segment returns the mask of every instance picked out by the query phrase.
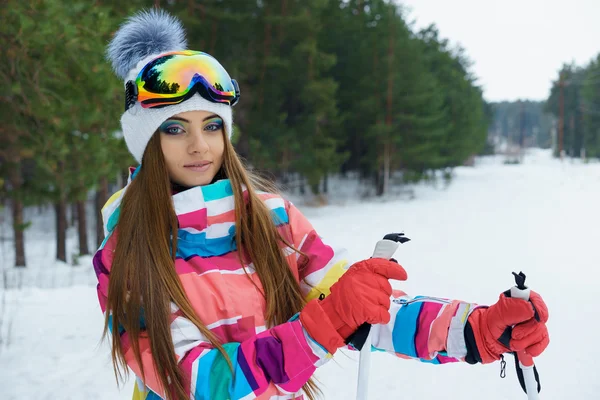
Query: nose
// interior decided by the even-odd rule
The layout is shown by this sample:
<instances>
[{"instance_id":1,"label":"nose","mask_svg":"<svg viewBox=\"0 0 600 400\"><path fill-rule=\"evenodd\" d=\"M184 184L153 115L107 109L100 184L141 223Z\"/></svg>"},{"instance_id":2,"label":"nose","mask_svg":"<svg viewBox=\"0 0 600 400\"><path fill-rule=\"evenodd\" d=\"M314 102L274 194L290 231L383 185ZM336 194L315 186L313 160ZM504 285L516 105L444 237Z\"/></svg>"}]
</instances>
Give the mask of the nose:
<instances>
[{"instance_id":1,"label":"nose","mask_svg":"<svg viewBox=\"0 0 600 400\"><path fill-rule=\"evenodd\" d=\"M190 136L189 134L188 151L190 154L197 153L203 154L209 151L210 147L206 140L202 131L194 130Z\"/></svg>"}]
</instances>

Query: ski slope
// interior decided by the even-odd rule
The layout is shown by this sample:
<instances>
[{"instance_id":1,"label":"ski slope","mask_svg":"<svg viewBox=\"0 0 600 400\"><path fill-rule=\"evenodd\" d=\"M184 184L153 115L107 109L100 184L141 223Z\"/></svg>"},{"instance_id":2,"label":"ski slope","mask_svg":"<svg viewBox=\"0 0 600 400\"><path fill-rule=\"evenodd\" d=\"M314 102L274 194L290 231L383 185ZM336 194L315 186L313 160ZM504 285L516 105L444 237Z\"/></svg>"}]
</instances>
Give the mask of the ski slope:
<instances>
[{"instance_id":1,"label":"ski slope","mask_svg":"<svg viewBox=\"0 0 600 400\"><path fill-rule=\"evenodd\" d=\"M600 261L597 244L600 221L600 163L560 162L551 158L547 151L530 150L523 165L503 165L501 156L479 159L475 168L458 168L455 179L447 189L417 185L415 199L362 202L358 199L319 208L300 207L321 235L333 243L348 248L352 260L369 257L376 241L388 232L403 231L413 240L401 246L396 257L408 272L409 281L393 285L413 295L429 295L474 301L483 304L493 303L501 292L514 284L511 272L523 270L528 276L528 284L545 298L550 310L550 347L536 360L542 382L542 399L600 399L600 370L597 365L600 349L594 344L600 327L597 299ZM103 320L97 303L90 257L80 259L81 266L75 268L53 262L52 213L34 220L34 232L28 233L28 269L22 290L4 290L0 295L0 399L131 399L131 381L120 391L115 384L107 345L100 342ZM377 353L372 358L369 400L387 399L418 400L434 399L493 400L526 398L517 382L512 357L507 357L507 377L501 380L499 363L483 366L462 364L430 365ZM326 399L354 399L358 364L357 353L341 350L333 360L318 370L317 376ZM12 262L9 245L2 245L0 259L4 273ZM32 279L41 287L29 287Z\"/></svg>"}]
</instances>

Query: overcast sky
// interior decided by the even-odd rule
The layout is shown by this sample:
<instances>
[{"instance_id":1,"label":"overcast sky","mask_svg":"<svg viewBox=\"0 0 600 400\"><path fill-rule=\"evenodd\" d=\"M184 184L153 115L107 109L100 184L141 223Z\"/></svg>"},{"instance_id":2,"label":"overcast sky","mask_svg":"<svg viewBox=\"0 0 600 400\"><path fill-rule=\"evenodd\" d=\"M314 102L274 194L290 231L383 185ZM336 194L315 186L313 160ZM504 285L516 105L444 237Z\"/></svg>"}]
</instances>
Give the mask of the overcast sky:
<instances>
[{"instance_id":1,"label":"overcast sky","mask_svg":"<svg viewBox=\"0 0 600 400\"><path fill-rule=\"evenodd\" d=\"M552 83L563 62L575 61L579 65L585 65L600 52L600 0L399 0L395 0L411 9L408 20L415 20L417 29L434 23L438 26L441 36L447 38L454 44L460 44L474 63L472 70L479 79L478 83L483 87L485 100L492 101L525 99L542 100L547 98Z\"/></svg>"}]
</instances>

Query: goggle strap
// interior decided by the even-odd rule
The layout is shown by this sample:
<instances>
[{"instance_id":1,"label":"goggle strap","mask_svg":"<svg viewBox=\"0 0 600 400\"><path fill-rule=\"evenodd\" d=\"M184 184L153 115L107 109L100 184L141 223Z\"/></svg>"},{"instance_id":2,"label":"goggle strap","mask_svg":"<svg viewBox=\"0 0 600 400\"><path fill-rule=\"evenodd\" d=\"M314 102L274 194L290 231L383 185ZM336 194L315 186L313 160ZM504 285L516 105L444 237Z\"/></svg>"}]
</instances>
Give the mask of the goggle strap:
<instances>
[{"instance_id":1,"label":"goggle strap","mask_svg":"<svg viewBox=\"0 0 600 400\"><path fill-rule=\"evenodd\" d=\"M239 101L241 94L238 82L234 79L232 79L232 83L235 89L235 93L236 95L231 104L232 107Z\"/></svg>"},{"instance_id":2,"label":"goggle strap","mask_svg":"<svg viewBox=\"0 0 600 400\"><path fill-rule=\"evenodd\" d=\"M138 91L137 86L134 81L130 80L126 82L125 91L125 112L129 109L134 106L137 101L138 97Z\"/></svg>"}]
</instances>

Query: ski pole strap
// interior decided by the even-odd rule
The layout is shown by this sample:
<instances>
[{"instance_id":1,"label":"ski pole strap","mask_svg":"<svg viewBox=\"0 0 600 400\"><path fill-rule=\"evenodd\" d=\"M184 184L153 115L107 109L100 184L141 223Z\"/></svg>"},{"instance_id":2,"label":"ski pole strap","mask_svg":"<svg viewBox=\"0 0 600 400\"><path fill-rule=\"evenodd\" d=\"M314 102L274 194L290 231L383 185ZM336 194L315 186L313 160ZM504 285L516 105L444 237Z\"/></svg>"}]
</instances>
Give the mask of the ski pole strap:
<instances>
[{"instance_id":1,"label":"ski pole strap","mask_svg":"<svg viewBox=\"0 0 600 400\"><path fill-rule=\"evenodd\" d=\"M355 332L346 339L346 344L350 344L356 349L360 351L364 345L367 338L370 332L371 325L367 323L363 323Z\"/></svg>"}]
</instances>

